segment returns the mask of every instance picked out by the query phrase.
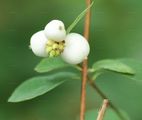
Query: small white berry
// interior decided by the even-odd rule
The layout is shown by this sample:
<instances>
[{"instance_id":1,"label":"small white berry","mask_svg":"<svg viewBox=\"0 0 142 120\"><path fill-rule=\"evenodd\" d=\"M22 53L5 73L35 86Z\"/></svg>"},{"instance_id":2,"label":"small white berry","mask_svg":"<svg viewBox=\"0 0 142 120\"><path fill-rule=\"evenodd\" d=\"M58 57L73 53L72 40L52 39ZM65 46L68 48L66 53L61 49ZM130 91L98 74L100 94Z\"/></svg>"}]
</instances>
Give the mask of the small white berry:
<instances>
[{"instance_id":1,"label":"small white berry","mask_svg":"<svg viewBox=\"0 0 142 120\"><path fill-rule=\"evenodd\" d=\"M67 63L72 64L78 64L82 62L88 55L90 51L90 48L88 42L82 35L75 33L71 33L67 35L65 41L65 47L63 52L61 56L62 56L63 60L65 60Z\"/></svg>"},{"instance_id":2,"label":"small white berry","mask_svg":"<svg viewBox=\"0 0 142 120\"><path fill-rule=\"evenodd\" d=\"M30 44L31 48L34 54L41 57L47 57L48 56L46 50L45 51L46 47L46 44L48 40L45 35L44 32L45 31L40 31L36 33L31 37Z\"/></svg>"},{"instance_id":3,"label":"small white berry","mask_svg":"<svg viewBox=\"0 0 142 120\"><path fill-rule=\"evenodd\" d=\"M63 41L65 39L66 35L65 26L64 28L64 23L61 21L57 20L53 20L47 24L44 30L45 34L46 35L48 39L53 40L59 42Z\"/></svg>"}]
</instances>

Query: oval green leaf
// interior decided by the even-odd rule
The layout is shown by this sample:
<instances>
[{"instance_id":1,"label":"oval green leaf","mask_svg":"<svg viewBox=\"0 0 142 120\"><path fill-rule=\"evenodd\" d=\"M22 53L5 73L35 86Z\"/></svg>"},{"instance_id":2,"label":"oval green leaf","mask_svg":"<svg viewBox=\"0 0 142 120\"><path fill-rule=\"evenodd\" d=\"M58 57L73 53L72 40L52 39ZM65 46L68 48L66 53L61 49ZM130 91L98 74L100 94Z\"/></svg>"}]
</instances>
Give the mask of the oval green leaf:
<instances>
[{"instance_id":1,"label":"oval green leaf","mask_svg":"<svg viewBox=\"0 0 142 120\"><path fill-rule=\"evenodd\" d=\"M41 76L32 78L24 82L18 87L15 90L12 94L8 101L9 102L19 102L27 100L29 100L36 97L44 94L50 91L63 83L68 80L72 79L76 77L76 74L69 72L60 72L62 73L58 73L54 74L56 73L46 76Z\"/></svg>"},{"instance_id":2,"label":"oval green leaf","mask_svg":"<svg viewBox=\"0 0 142 120\"><path fill-rule=\"evenodd\" d=\"M107 70L120 73L125 74L135 74L135 72L131 67L124 63L119 60L107 59L105 60L101 60L93 64L93 71L95 72L103 70Z\"/></svg>"}]
</instances>

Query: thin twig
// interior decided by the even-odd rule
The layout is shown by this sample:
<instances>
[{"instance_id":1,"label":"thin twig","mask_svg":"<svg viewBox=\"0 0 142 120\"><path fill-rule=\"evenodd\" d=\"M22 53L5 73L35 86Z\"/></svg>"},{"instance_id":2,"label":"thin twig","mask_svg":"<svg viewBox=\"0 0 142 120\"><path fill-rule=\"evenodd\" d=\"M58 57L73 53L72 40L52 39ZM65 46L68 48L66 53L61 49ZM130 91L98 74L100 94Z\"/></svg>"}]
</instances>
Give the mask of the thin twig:
<instances>
[{"instance_id":1,"label":"thin twig","mask_svg":"<svg viewBox=\"0 0 142 120\"><path fill-rule=\"evenodd\" d=\"M80 120L85 120L85 116L86 102L86 90L87 76L88 63L87 58L83 61L82 70L82 80L81 95L81 100L80 115ZM90 25L90 8L86 14L85 22L84 26L85 24L84 29L84 37L88 40L89 39ZM91 4L91 0L86 0L87 7Z\"/></svg>"},{"instance_id":2,"label":"thin twig","mask_svg":"<svg viewBox=\"0 0 142 120\"><path fill-rule=\"evenodd\" d=\"M109 99L107 97L98 87L93 81L94 80L88 79L88 81L91 87L95 89L98 94L104 99ZM109 105L115 112L119 117L121 120L126 120L126 119L121 113L115 105L110 101L109 100Z\"/></svg>"},{"instance_id":3,"label":"thin twig","mask_svg":"<svg viewBox=\"0 0 142 120\"><path fill-rule=\"evenodd\" d=\"M98 115L97 120L103 120L106 110L108 106L109 101L106 99L104 99L103 103Z\"/></svg>"},{"instance_id":4,"label":"thin twig","mask_svg":"<svg viewBox=\"0 0 142 120\"><path fill-rule=\"evenodd\" d=\"M88 40L89 40L90 26L91 12L91 10L89 8L86 14L85 22L84 27L84 37ZM87 7L90 6L91 2L91 0L86 0Z\"/></svg>"}]
</instances>

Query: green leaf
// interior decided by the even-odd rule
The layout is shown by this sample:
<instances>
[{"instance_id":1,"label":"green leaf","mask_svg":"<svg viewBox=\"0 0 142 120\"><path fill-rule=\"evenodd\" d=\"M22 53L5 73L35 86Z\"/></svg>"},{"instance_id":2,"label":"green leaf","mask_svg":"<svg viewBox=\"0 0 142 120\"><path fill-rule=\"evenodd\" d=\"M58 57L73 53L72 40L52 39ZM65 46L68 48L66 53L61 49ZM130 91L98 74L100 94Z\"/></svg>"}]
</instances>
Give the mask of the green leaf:
<instances>
[{"instance_id":1,"label":"green leaf","mask_svg":"<svg viewBox=\"0 0 142 120\"><path fill-rule=\"evenodd\" d=\"M52 70L66 67L70 66L72 66L66 63L59 57L53 57L55 58L50 57L52 58L46 58L42 60L41 61L36 67L35 70L40 73L52 71Z\"/></svg>"},{"instance_id":2,"label":"green leaf","mask_svg":"<svg viewBox=\"0 0 142 120\"><path fill-rule=\"evenodd\" d=\"M120 119L118 115L110 108L109 107L106 111L105 115L103 120L123 120L121 119ZM87 112L86 115L86 119L84 120L96 120L98 115L98 112L100 111L96 110L91 110ZM125 117L125 120L130 120L130 119L126 113L127 112L125 112L121 110L120 109L121 114Z\"/></svg>"},{"instance_id":3,"label":"green leaf","mask_svg":"<svg viewBox=\"0 0 142 120\"><path fill-rule=\"evenodd\" d=\"M85 10L81 12L78 16L73 22L67 29L67 33L71 33L70 32L77 24L85 15L88 10L93 6L94 2L92 2Z\"/></svg>"},{"instance_id":4,"label":"green leaf","mask_svg":"<svg viewBox=\"0 0 142 120\"><path fill-rule=\"evenodd\" d=\"M23 83L18 87L15 90L12 94L8 101L9 102L19 102L31 99L41 95L45 94L45 93L50 91L63 83L67 80L68 80L72 79L76 77L76 74L69 72L60 72L62 73L58 73L46 76L41 76L32 78L28 80Z\"/></svg>"},{"instance_id":5,"label":"green leaf","mask_svg":"<svg viewBox=\"0 0 142 120\"><path fill-rule=\"evenodd\" d=\"M135 72L131 67L124 63L119 60L105 59L107 60L101 60L93 64L93 72L95 72L103 70L107 70L120 73L127 74L135 74Z\"/></svg>"},{"instance_id":6,"label":"green leaf","mask_svg":"<svg viewBox=\"0 0 142 120\"><path fill-rule=\"evenodd\" d=\"M131 79L135 80L139 80L140 81L141 80L142 82L142 62L137 60L131 59L126 59L128 58L124 59L120 59L121 62L131 67L135 72L136 73L132 76L126 76L129 77Z\"/></svg>"}]
</instances>

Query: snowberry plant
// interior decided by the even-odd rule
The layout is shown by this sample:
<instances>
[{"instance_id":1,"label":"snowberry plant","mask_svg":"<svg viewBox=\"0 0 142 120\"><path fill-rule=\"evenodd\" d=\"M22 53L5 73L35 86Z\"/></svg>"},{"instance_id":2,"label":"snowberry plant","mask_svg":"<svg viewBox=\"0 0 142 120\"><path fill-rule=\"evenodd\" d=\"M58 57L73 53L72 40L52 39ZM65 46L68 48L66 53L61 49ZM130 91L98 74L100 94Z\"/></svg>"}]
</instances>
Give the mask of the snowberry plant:
<instances>
[{"instance_id":1,"label":"snowberry plant","mask_svg":"<svg viewBox=\"0 0 142 120\"><path fill-rule=\"evenodd\" d=\"M93 1L91 4L87 2L88 6L74 21L66 30L64 23L60 20L52 20L46 24L44 28L37 32L32 35L30 41L30 47L33 53L37 56L42 58L41 62L34 69L39 73L48 73L47 75L34 77L27 80L15 89L8 101L11 102L20 102L32 99L48 92L65 82L72 79L77 79L82 80L81 102L80 119L81 120L85 119L84 115L85 111L85 100L86 94L85 89L86 83L89 83L100 95L103 99L108 99L95 84L94 81L95 80L106 71L110 71L118 73L120 75L126 76L131 79L135 80L139 79L139 75L140 73L136 66L140 66L133 60L127 59L107 59L98 61L94 63L91 68L87 68L87 61L90 50L91 50L88 41L89 37L88 36L89 31L90 9L93 5ZM86 13L87 14L85 22L85 32L84 36L80 34L71 32L72 30L83 17ZM109 102L110 108L114 111L119 120L129 119L111 102ZM60 69L56 74L52 71ZM74 70L67 70L71 67ZM80 76L80 72L82 72L82 77ZM81 67L82 61L83 63L83 67ZM114 119L116 118L111 118ZM96 119L99 120L101 119Z\"/></svg>"}]
</instances>

